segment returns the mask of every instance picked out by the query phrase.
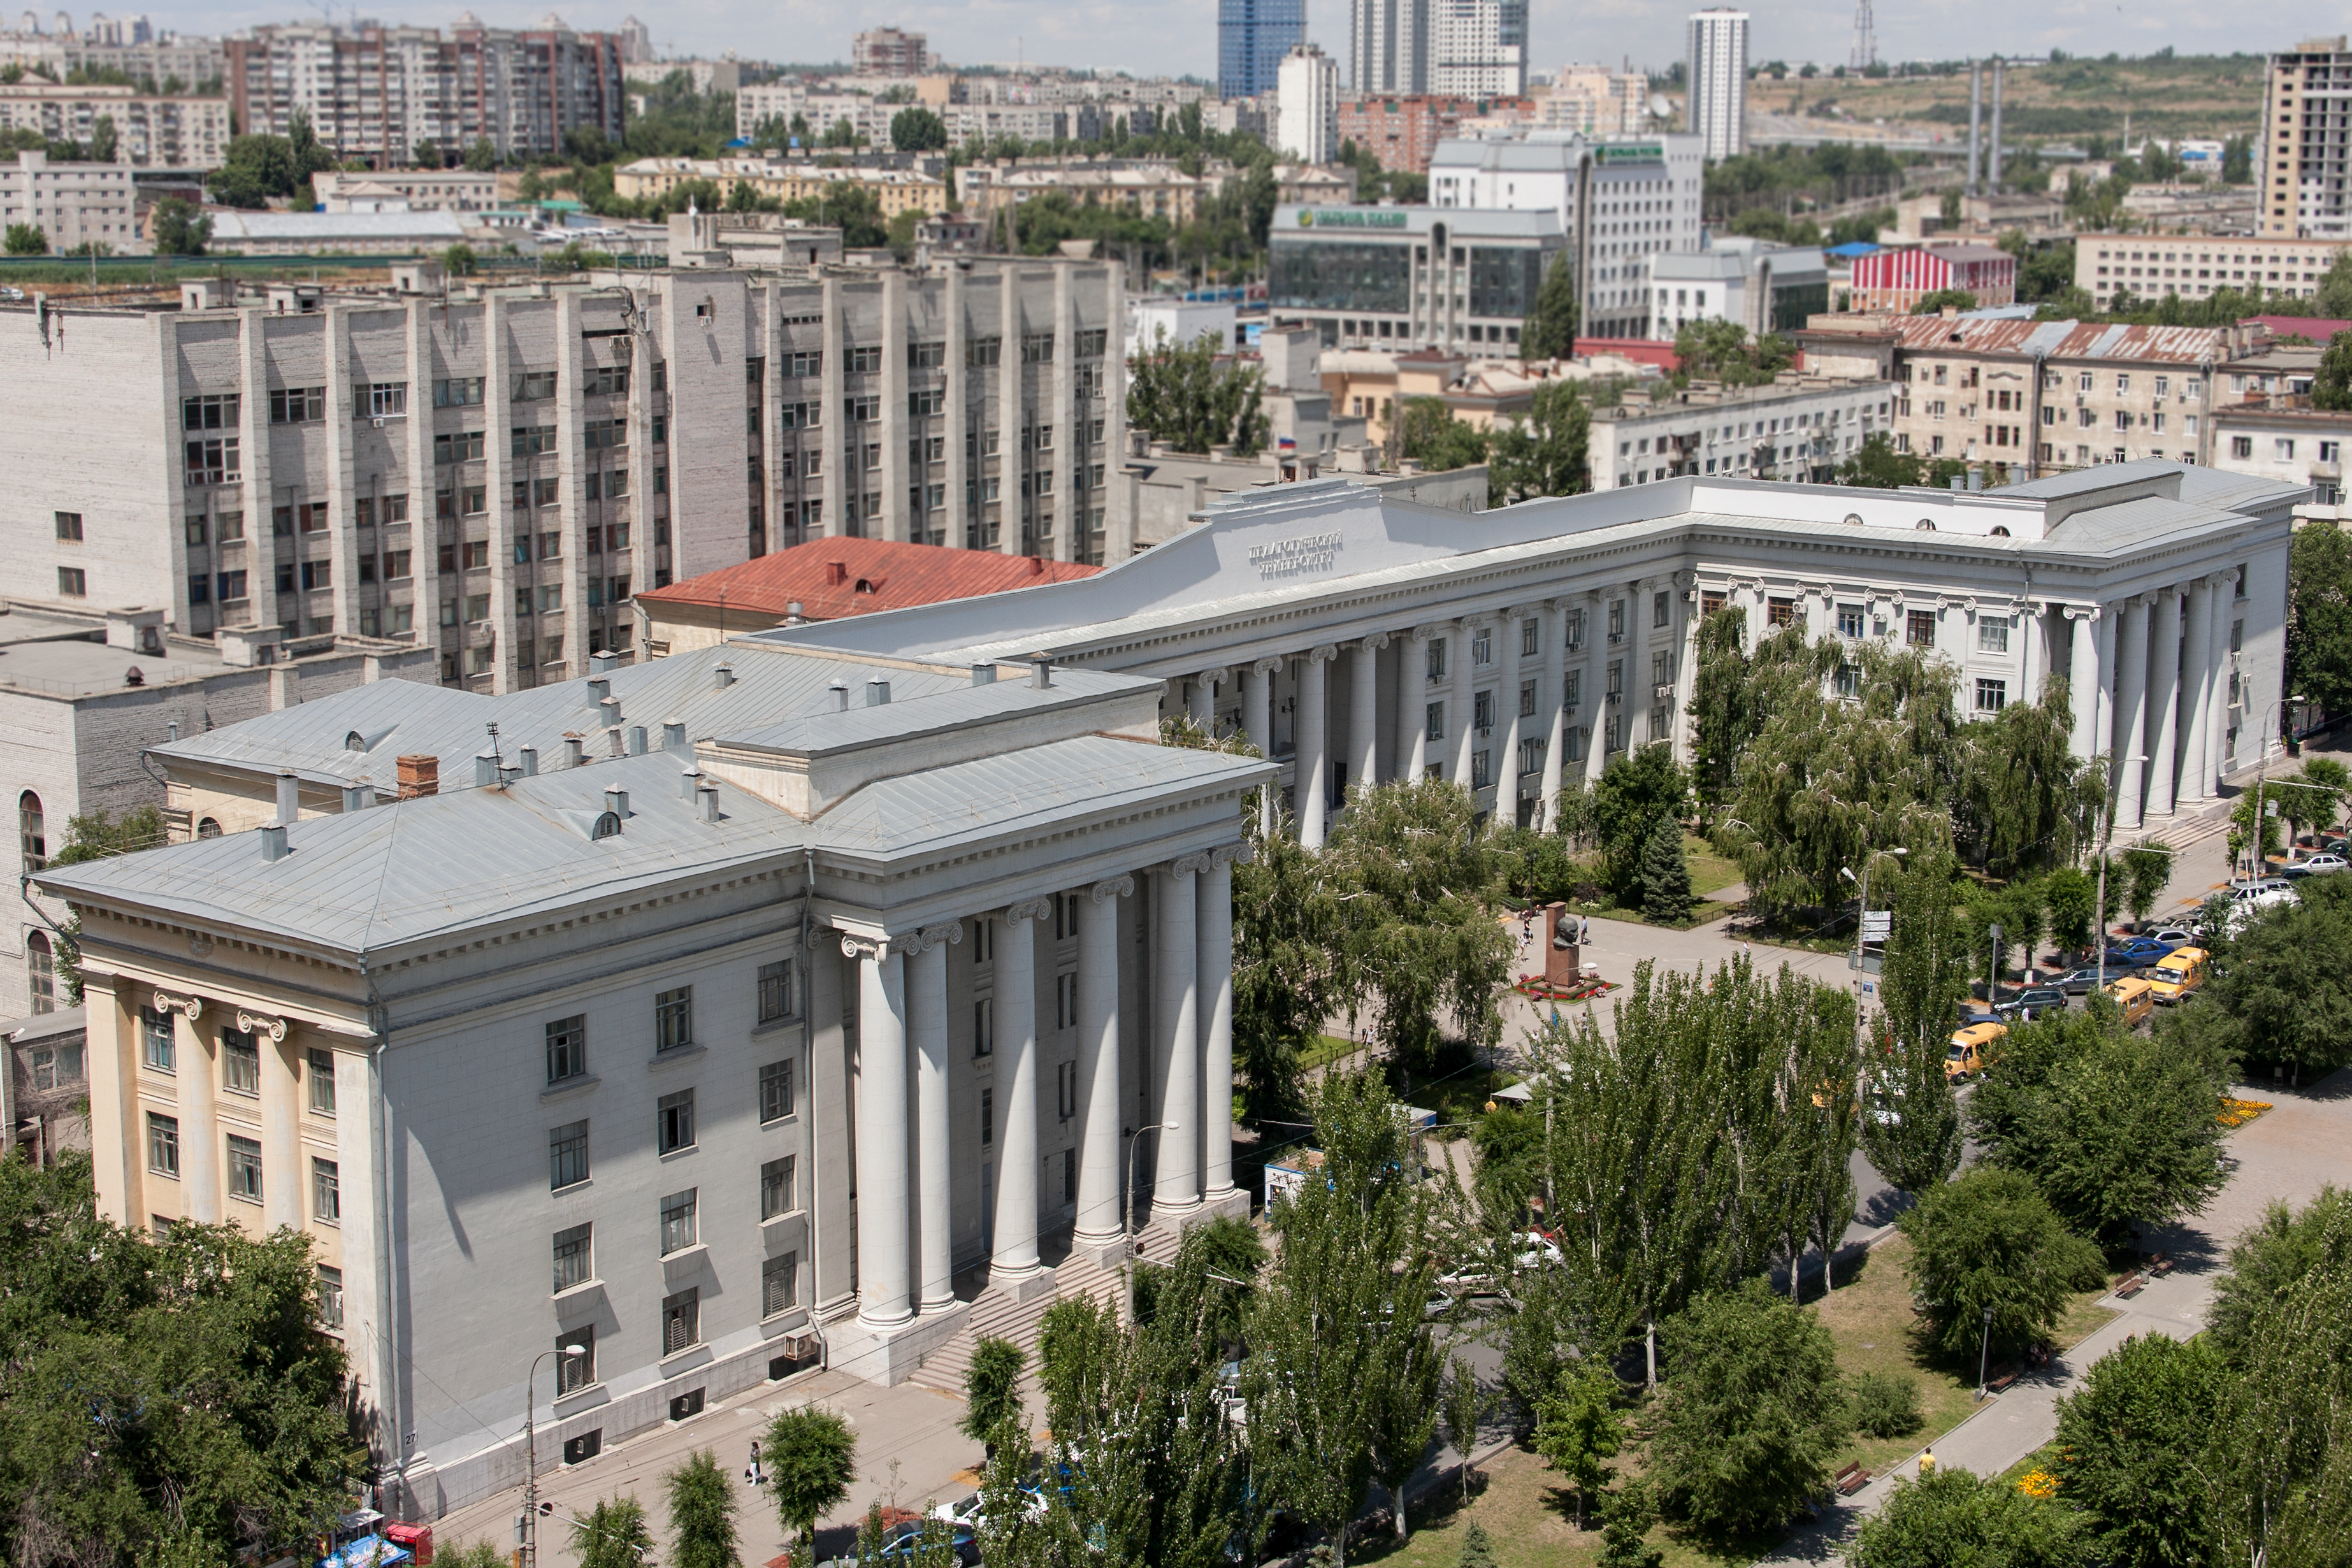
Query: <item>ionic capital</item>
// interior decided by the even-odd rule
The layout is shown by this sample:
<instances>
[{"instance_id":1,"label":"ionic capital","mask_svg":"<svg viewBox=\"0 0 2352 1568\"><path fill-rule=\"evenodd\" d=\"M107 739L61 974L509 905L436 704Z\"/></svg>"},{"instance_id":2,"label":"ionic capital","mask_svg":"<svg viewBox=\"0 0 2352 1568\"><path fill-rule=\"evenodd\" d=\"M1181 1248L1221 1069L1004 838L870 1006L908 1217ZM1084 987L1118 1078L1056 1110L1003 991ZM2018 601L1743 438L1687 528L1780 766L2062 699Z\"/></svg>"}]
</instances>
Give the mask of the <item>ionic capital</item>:
<instances>
[{"instance_id":1,"label":"ionic capital","mask_svg":"<svg viewBox=\"0 0 2352 1568\"><path fill-rule=\"evenodd\" d=\"M1286 660L1276 657L1264 657L1255 661L1250 667L1253 673L1261 676L1268 676L1277 674L1285 667Z\"/></svg>"},{"instance_id":2,"label":"ionic capital","mask_svg":"<svg viewBox=\"0 0 2352 1568\"><path fill-rule=\"evenodd\" d=\"M912 934L898 940L912 941L917 945L908 949L911 953L926 952L943 945L960 945L964 934L961 921L954 921L922 928L919 934Z\"/></svg>"},{"instance_id":3,"label":"ionic capital","mask_svg":"<svg viewBox=\"0 0 2352 1568\"><path fill-rule=\"evenodd\" d=\"M159 1014L175 1011L181 1012L193 1026L200 1017L204 1009L203 998L196 997L175 998L158 989L153 995L152 1005Z\"/></svg>"},{"instance_id":4,"label":"ionic capital","mask_svg":"<svg viewBox=\"0 0 2352 1568\"><path fill-rule=\"evenodd\" d=\"M1254 847L1246 841L1216 847L1208 852L1212 867L1247 862L1254 859Z\"/></svg>"},{"instance_id":5,"label":"ionic capital","mask_svg":"<svg viewBox=\"0 0 2352 1568\"><path fill-rule=\"evenodd\" d=\"M1098 904L1120 897L1132 895L1134 892L1134 879L1129 873L1098 881L1089 888L1089 896Z\"/></svg>"},{"instance_id":6,"label":"ionic capital","mask_svg":"<svg viewBox=\"0 0 2352 1568\"><path fill-rule=\"evenodd\" d=\"M1009 924L1028 920L1044 920L1053 913L1055 900L1051 895L1024 901L1008 905L1003 912L1003 917Z\"/></svg>"},{"instance_id":7,"label":"ionic capital","mask_svg":"<svg viewBox=\"0 0 2352 1568\"><path fill-rule=\"evenodd\" d=\"M1202 671L1192 678L1198 683L1213 687L1225 682L1231 672L1229 666L1222 666Z\"/></svg>"},{"instance_id":8,"label":"ionic capital","mask_svg":"<svg viewBox=\"0 0 2352 1568\"><path fill-rule=\"evenodd\" d=\"M1369 653L1375 652L1389 645L1392 639L1391 633L1384 632L1376 632L1367 635L1360 640L1358 645L1361 651Z\"/></svg>"},{"instance_id":9,"label":"ionic capital","mask_svg":"<svg viewBox=\"0 0 2352 1568\"><path fill-rule=\"evenodd\" d=\"M1209 870L1211 862L1210 853L1203 852L1175 858L1167 863L1166 870L1177 876L1193 876Z\"/></svg>"},{"instance_id":10,"label":"ionic capital","mask_svg":"<svg viewBox=\"0 0 2352 1568\"><path fill-rule=\"evenodd\" d=\"M1336 644L1316 644L1302 656L1307 663L1319 664L1334 661L1338 658L1339 650Z\"/></svg>"},{"instance_id":11,"label":"ionic capital","mask_svg":"<svg viewBox=\"0 0 2352 1568\"><path fill-rule=\"evenodd\" d=\"M1440 635L1441 628L1435 624L1422 624L1414 626L1406 635L1414 643L1426 643L1433 640Z\"/></svg>"},{"instance_id":12,"label":"ionic capital","mask_svg":"<svg viewBox=\"0 0 2352 1568\"><path fill-rule=\"evenodd\" d=\"M236 1015L236 1026L240 1030L257 1035L266 1034L273 1043L282 1043L287 1034L289 1027L288 1020L282 1018L251 1013L239 1009Z\"/></svg>"}]
</instances>

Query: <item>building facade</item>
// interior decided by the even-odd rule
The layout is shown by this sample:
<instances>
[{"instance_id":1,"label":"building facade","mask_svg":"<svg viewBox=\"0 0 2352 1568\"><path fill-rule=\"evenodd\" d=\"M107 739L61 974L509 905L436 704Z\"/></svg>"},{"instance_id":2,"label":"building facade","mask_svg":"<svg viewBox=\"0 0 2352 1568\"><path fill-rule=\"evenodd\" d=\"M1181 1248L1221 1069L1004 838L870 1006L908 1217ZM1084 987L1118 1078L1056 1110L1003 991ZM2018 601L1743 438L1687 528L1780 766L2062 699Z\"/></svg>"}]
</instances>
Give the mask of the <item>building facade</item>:
<instances>
[{"instance_id":1,"label":"building facade","mask_svg":"<svg viewBox=\"0 0 2352 1568\"><path fill-rule=\"evenodd\" d=\"M1430 34L1428 90L1440 95L1516 98L1525 93L1527 82L1527 0L1427 0Z\"/></svg>"},{"instance_id":2,"label":"building facade","mask_svg":"<svg viewBox=\"0 0 2352 1568\"><path fill-rule=\"evenodd\" d=\"M77 34L64 13L58 13L52 29L40 30L38 15L27 9L18 28L0 33L0 67L17 65L62 82L70 71L118 71L131 78L163 85L175 78L190 90L221 79L226 57L220 39L166 32L126 37L119 26L102 26L95 16L89 28Z\"/></svg>"},{"instance_id":3,"label":"building facade","mask_svg":"<svg viewBox=\"0 0 2352 1568\"><path fill-rule=\"evenodd\" d=\"M1477 112L1475 101L1441 99L1424 95L1353 95L1341 98L1336 112L1336 132L1343 142L1350 141L1378 156L1383 170L1426 173L1439 142L1452 134L1465 115Z\"/></svg>"},{"instance_id":4,"label":"building facade","mask_svg":"<svg viewBox=\"0 0 2352 1568\"><path fill-rule=\"evenodd\" d=\"M320 141L341 154L382 168L408 168L419 145L434 147L454 162L478 140L488 139L501 161L565 153L565 135L575 130L594 131L617 143L622 135L625 107L620 41L615 34L574 32L551 15L541 27L487 28L468 15L451 29L322 22L263 26L231 37L226 43L228 94L240 131L284 135L295 112L304 113Z\"/></svg>"},{"instance_id":5,"label":"building facade","mask_svg":"<svg viewBox=\"0 0 2352 1568\"><path fill-rule=\"evenodd\" d=\"M2340 507L2345 496L2344 460L2346 443L2352 438L2352 414L2313 408L2308 395L2258 395L2217 402L2210 413L2212 465L2224 471L2284 484L2307 486L2314 507Z\"/></svg>"},{"instance_id":6,"label":"building facade","mask_svg":"<svg viewBox=\"0 0 2352 1568\"><path fill-rule=\"evenodd\" d=\"M629 275L572 287L491 288L467 298L420 289L405 298L331 295L290 287L232 306L211 283L187 285L184 310L51 310L68 351L31 359L0 387L0 453L24 479L1 536L36 579L79 603L159 607L187 635L245 625L407 640L436 651L445 681L499 692L578 673L593 653L628 646L632 586L660 585L808 538L850 533L1096 561L1131 549L1105 469L1124 441L1123 361L1108 348L1124 300L1117 265L1050 262L782 279L722 270ZM93 429L110 433L105 464L59 465L49 455L87 445ZM51 537L52 514L79 518L72 540ZM31 307L0 307L32 335Z\"/></svg>"},{"instance_id":7,"label":"building facade","mask_svg":"<svg viewBox=\"0 0 2352 1568\"><path fill-rule=\"evenodd\" d=\"M1441 208L1548 209L1569 238L1579 285L1580 337L1635 338L1646 335L1652 315L1645 270L1648 258L1661 254L1698 252L1704 245L1702 142L1695 136L1659 136L1630 141L1593 141L1555 133L1531 132L1521 140L1448 141L1441 144L1430 167L1430 202Z\"/></svg>"},{"instance_id":8,"label":"building facade","mask_svg":"<svg viewBox=\"0 0 2352 1568\"><path fill-rule=\"evenodd\" d=\"M1394 95L1413 99L1431 91L1431 0L1349 0L1348 87L1358 95Z\"/></svg>"},{"instance_id":9,"label":"building facade","mask_svg":"<svg viewBox=\"0 0 2352 1568\"><path fill-rule=\"evenodd\" d=\"M1605 67L1570 65L1557 71L1549 87L1538 94L1538 124L1543 129L1574 133L1595 139L1640 135L1649 127L1647 76L1638 72L1613 71Z\"/></svg>"},{"instance_id":10,"label":"building facade","mask_svg":"<svg viewBox=\"0 0 2352 1568\"><path fill-rule=\"evenodd\" d=\"M688 182L706 182L718 187L722 202L743 185L763 196L784 202L818 198L853 184L870 192L886 218L908 211L925 215L946 211L949 204L945 181L912 170L851 166L829 168L799 159L746 158L701 159L649 157L616 166L614 183L618 195L642 199L666 196Z\"/></svg>"},{"instance_id":11,"label":"building facade","mask_svg":"<svg viewBox=\"0 0 2352 1568\"><path fill-rule=\"evenodd\" d=\"M142 168L206 171L221 166L232 133L229 104L226 98L151 95L128 87L100 85L65 87L24 80L0 86L0 130L36 132L50 140L89 143L96 134L99 120L110 120L116 131L119 160Z\"/></svg>"},{"instance_id":12,"label":"building facade","mask_svg":"<svg viewBox=\"0 0 2352 1568\"><path fill-rule=\"evenodd\" d=\"M1218 0L1218 97L1224 99L1272 96L1276 90L1280 62L1293 46L1307 41L1306 0Z\"/></svg>"},{"instance_id":13,"label":"building facade","mask_svg":"<svg viewBox=\"0 0 2352 1568\"><path fill-rule=\"evenodd\" d=\"M1664 252L1645 258L1650 312L1647 338L1671 342L1686 324L1708 319L1736 322L1755 337L1802 329L1812 315L1827 311L1830 303L1827 262L1819 248L1779 246L1769 242L1718 235L1707 250L1697 253Z\"/></svg>"},{"instance_id":14,"label":"building facade","mask_svg":"<svg viewBox=\"0 0 2352 1568\"><path fill-rule=\"evenodd\" d=\"M910 78L923 76L936 62L928 48L927 36L889 26L858 32L853 38L852 72L858 77Z\"/></svg>"},{"instance_id":15,"label":"building facade","mask_svg":"<svg viewBox=\"0 0 2352 1568\"><path fill-rule=\"evenodd\" d=\"M1466 345L1515 343L1539 289L1545 269L1564 248L1557 222L1549 212L1457 211L1439 208L1277 206L1270 232L1269 309L1279 321L1313 324L1326 346L1458 349Z\"/></svg>"},{"instance_id":16,"label":"building facade","mask_svg":"<svg viewBox=\"0 0 2352 1568\"><path fill-rule=\"evenodd\" d=\"M23 150L12 162L0 162L0 225L29 225L40 230L52 252L63 252L87 245L104 247L99 254L127 254L141 248L132 165L120 162L49 162L44 152Z\"/></svg>"},{"instance_id":17,"label":"building facade","mask_svg":"<svg viewBox=\"0 0 2352 1568\"><path fill-rule=\"evenodd\" d=\"M2256 232L2266 239L2352 239L2352 206L2347 206L2346 186L2352 153L2344 138L2352 120L2352 55L2343 36L2305 41L2294 49L2271 55L2266 74L2263 123L2253 149L2260 193Z\"/></svg>"},{"instance_id":18,"label":"building facade","mask_svg":"<svg viewBox=\"0 0 2352 1568\"><path fill-rule=\"evenodd\" d=\"M1638 397L1591 411L1589 463L1594 488L1630 486L1677 476L1725 475L1789 483L1830 485L1839 464L1853 455L1871 434L1886 429L1892 415L1892 388L1875 380L1791 374L1765 386L1736 388L1698 382L1661 402Z\"/></svg>"},{"instance_id":19,"label":"building facade","mask_svg":"<svg viewBox=\"0 0 2352 1568\"><path fill-rule=\"evenodd\" d=\"M2017 257L1994 246L1965 243L1884 248L1853 258L1849 308L1857 312L1907 312L1927 295L1959 289L1974 296L1979 308L2003 306L2015 302Z\"/></svg>"},{"instance_id":20,"label":"building facade","mask_svg":"<svg viewBox=\"0 0 2352 1568\"><path fill-rule=\"evenodd\" d=\"M352 205L355 192L364 192L378 200L376 193L389 193L412 211L488 212L499 206L497 173L459 169L402 169L365 173L328 171L315 173L310 180L317 202L327 212L366 210Z\"/></svg>"},{"instance_id":21,"label":"building facade","mask_svg":"<svg viewBox=\"0 0 2352 1568\"><path fill-rule=\"evenodd\" d=\"M2105 310L2119 292L2145 299L2204 298L2221 288L2316 298L2318 285L2337 257L2352 246L2352 239L2278 239L2239 235L2084 234L2076 238L2075 285L2090 294L2096 307Z\"/></svg>"},{"instance_id":22,"label":"building facade","mask_svg":"<svg viewBox=\"0 0 2352 1568\"><path fill-rule=\"evenodd\" d=\"M1685 127L1700 139L1705 158L1712 162L1746 152L1745 104L1750 15L1747 11L1717 6L1692 14L1688 20Z\"/></svg>"},{"instance_id":23,"label":"building facade","mask_svg":"<svg viewBox=\"0 0 2352 1568\"><path fill-rule=\"evenodd\" d=\"M1316 45L1305 44L1294 47L1283 59L1279 71L1277 97L1277 151L1312 165L1327 163L1337 156L1338 64Z\"/></svg>"}]
</instances>

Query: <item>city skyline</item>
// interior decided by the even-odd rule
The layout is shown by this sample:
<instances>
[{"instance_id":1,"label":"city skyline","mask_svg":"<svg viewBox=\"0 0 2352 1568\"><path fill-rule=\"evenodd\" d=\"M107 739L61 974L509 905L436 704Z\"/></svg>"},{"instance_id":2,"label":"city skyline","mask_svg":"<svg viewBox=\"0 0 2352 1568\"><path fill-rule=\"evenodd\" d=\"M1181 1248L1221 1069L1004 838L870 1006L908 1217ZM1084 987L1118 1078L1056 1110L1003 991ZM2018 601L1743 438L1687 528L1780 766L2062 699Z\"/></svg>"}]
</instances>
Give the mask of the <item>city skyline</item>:
<instances>
[{"instance_id":1,"label":"city skyline","mask_svg":"<svg viewBox=\"0 0 2352 1568\"><path fill-rule=\"evenodd\" d=\"M1066 66L1217 78L1216 0L1166 9L1097 0L1073 5L1008 0L903 5L887 14L831 0L794 7L789 25L772 8L720 0L685 13L633 7L653 26L656 47L667 56L715 56L730 49L742 57L795 64L847 63L854 32L888 23L929 35L932 49L959 65L988 63ZM2000 6L1981 24L1970 26L1945 13L1879 9L1875 24L1881 59L1946 59L2000 53L2032 57L2058 47L2075 54L2148 53L2169 46L2186 54L2266 50L2344 30L2341 14L2307 0L2291 5L2252 39L2226 17L2201 8L2163 6L2126 13L2085 0L2062 0L2057 5ZM1683 57L1689 5L1682 0L1609 0L1598 6L1574 6L1566 0L1528 0L1528 67L1546 75L1570 61L1623 62L1661 71ZM1749 58L1843 64L1853 47L1853 10L1834 5L1756 15ZM316 19L309 7L282 5L209 5L191 0L163 0L143 9L157 26L180 32L219 35L263 24ZM388 23L446 26L467 8L491 26L528 26L548 13L549 0L499 4L369 7L359 14ZM1337 57L1347 52L1349 6L1341 0L1308 4L1307 37ZM614 28L634 9L625 0L601 0L597 5L552 6L569 25L586 31ZM91 8L67 6L79 26ZM47 24L55 5L36 7Z\"/></svg>"}]
</instances>

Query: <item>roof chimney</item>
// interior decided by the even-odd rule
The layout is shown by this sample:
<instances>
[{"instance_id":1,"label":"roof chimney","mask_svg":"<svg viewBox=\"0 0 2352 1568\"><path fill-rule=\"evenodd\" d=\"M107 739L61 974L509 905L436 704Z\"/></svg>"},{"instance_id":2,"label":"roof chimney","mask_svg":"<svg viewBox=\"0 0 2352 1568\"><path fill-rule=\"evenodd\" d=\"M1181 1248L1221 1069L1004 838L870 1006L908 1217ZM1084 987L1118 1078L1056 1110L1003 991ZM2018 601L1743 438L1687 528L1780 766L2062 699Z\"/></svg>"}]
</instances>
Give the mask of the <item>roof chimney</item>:
<instances>
[{"instance_id":1,"label":"roof chimney","mask_svg":"<svg viewBox=\"0 0 2352 1568\"><path fill-rule=\"evenodd\" d=\"M866 690L866 706L887 706L890 700L890 683L886 677L877 676L868 680Z\"/></svg>"},{"instance_id":2,"label":"roof chimney","mask_svg":"<svg viewBox=\"0 0 2352 1568\"><path fill-rule=\"evenodd\" d=\"M605 809L625 820L631 815L628 792L626 789L618 785L612 785L604 789Z\"/></svg>"},{"instance_id":3,"label":"roof chimney","mask_svg":"<svg viewBox=\"0 0 2352 1568\"><path fill-rule=\"evenodd\" d=\"M1050 657L1041 652L1031 655L1029 659L1031 675L1030 684L1033 689L1049 689L1052 685Z\"/></svg>"},{"instance_id":4,"label":"roof chimney","mask_svg":"<svg viewBox=\"0 0 2352 1568\"><path fill-rule=\"evenodd\" d=\"M489 787L499 784L499 762L495 753L485 751L475 756L475 787Z\"/></svg>"},{"instance_id":5,"label":"roof chimney","mask_svg":"<svg viewBox=\"0 0 2352 1568\"><path fill-rule=\"evenodd\" d=\"M278 825L289 825L299 820L299 779L292 770L281 770L276 778L276 821Z\"/></svg>"},{"instance_id":6,"label":"roof chimney","mask_svg":"<svg viewBox=\"0 0 2352 1568\"><path fill-rule=\"evenodd\" d=\"M735 683L737 677L731 663L720 662L712 668L713 689L722 690Z\"/></svg>"},{"instance_id":7,"label":"roof chimney","mask_svg":"<svg viewBox=\"0 0 2352 1568\"><path fill-rule=\"evenodd\" d=\"M695 792L697 813L699 820L706 822L717 822L719 819L719 792L715 782L706 780L700 783Z\"/></svg>"},{"instance_id":8,"label":"roof chimney","mask_svg":"<svg viewBox=\"0 0 2352 1568\"><path fill-rule=\"evenodd\" d=\"M848 706L848 689L845 682L837 678L829 685L834 711L845 711Z\"/></svg>"},{"instance_id":9,"label":"roof chimney","mask_svg":"<svg viewBox=\"0 0 2352 1568\"><path fill-rule=\"evenodd\" d=\"M971 666L971 684L975 686L994 684L997 678L997 668L992 661L974 662Z\"/></svg>"},{"instance_id":10,"label":"roof chimney","mask_svg":"<svg viewBox=\"0 0 2352 1568\"><path fill-rule=\"evenodd\" d=\"M798 601L788 601L786 622L787 626L803 624L805 620L803 603Z\"/></svg>"},{"instance_id":11,"label":"roof chimney","mask_svg":"<svg viewBox=\"0 0 2352 1568\"><path fill-rule=\"evenodd\" d=\"M373 790L365 782L346 784L342 789L342 810L348 814L366 809L372 803Z\"/></svg>"},{"instance_id":12,"label":"roof chimney","mask_svg":"<svg viewBox=\"0 0 2352 1568\"><path fill-rule=\"evenodd\" d=\"M829 570L829 581L835 586L846 581L847 570L846 562L836 559L827 563Z\"/></svg>"},{"instance_id":13,"label":"roof chimney","mask_svg":"<svg viewBox=\"0 0 2352 1568\"><path fill-rule=\"evenodd\" d=\"M286 857L290 852L286 826L274 823L260 828L262 857L266 862L274 862Z\"/></svg>"},{"instance_id":14,"label":"roof chimney","mask_svg":"<svg viewBox=\"0 0 2352 1568\"><path fill-rule=\"evenodd\" d=\"M1044 567L1042 557L1034 555L1026 557L1028 575L1035 576L1043 574Z\"/></svg>"},{"instance_id":15,"label":"roof chimney","mask_svg":"<svg viewBox=\"0 0 2352 1568\"><path fill-rule=\"evenodd\" d=\"M648 735L646 726L638 725L627 727L627 748L630 756L645 756L648 750Z\"/></svg>"},{"instance_id":16,"label":"roof chimney","mask_svg":"<svg viewBox=\"0 0 2352 1568\"><path fill-rule=\"evenodd\" d=\"M432 796L437 794L437 757L430 754L399 756L397 759L397 799L404 800Z\"/></svg>"},{"instance_id":17,"label":"roof chimney","mask_svg":"<svg viewBox=\"0 0 2352 1568\"><path fill-rule=\"evenodd\" d=\"M524 746L518 751L523 777L535 777L539 770L537 747L530 746Z\"/></svg>"},{"instance_id":18,"label":"roof chimney","mask_svg":"<svg viewBox=\"0 0 2352 1568\"><path fill-rule=\"evenodd\" d=\"M576 768L584 765L584 737L577 733L567 733L563 739L564 752L564 765L568 768Z\"/></svg>"},{"instance_id":19,"label":"roof chimney","mask_svg":"<svg viewBox=\"0 0 2352 1568\"><path fill-rule=\"evenodd\" d=\"M677 750L686 747L686 737L684 721L679 718L668 718L663 722L662 748L666 750Z\"/></svg>"},{"instance_id":20,"label":"roof chimney","mask_svg":"<svg viewBox=\"0 0 2352 1568\"><path fill-rule=\"evenodd\" d=\"M610 697L610 683L608 677L599 674L590 678L586 684L591 701L601 703Z\"/></svg>"},{"instance_id":21,"label":"roof chimney","mask_svg":"<svg viewBox=\"0 0 2352 1568\"><path fill-rule=\"evenodd\" d=\"M622 727L616 724L607 727L605 732L608 738L610 758L617 758L626 755L625 736Z\"/></svg>"},{"instance_id":22,"label":"roof chimney","mask_svg":"<svg viewBox=\"0 0 2352 1568\"><path fill-rule=\"evenodd\" d=\"M618 697L605 695L599 702L602 727L609 729L617 727L622 722L621 706Z\"/></svg>"},{"instance_id":23,"label":"roof chimney","mask_svg":"<svg viewBox=\"0 0 2352 1568\"><path fill-rule=\"evenodd\" d=\"M617 654L610 652L599 652L591 653L590 664L592 673L598 675L608 674L617 664Z\"/></svg>"},{"instance_id":24,"label":"roof chimney","mask_svg":"<svg viewBox=\"0 0 2352 1568\"><path fill-rule=\"evenodd\" d=\"M681 770L679 778L680 782L679 792L682 799L691 799L702 778L698 767L690 766Z\"/></svg>"}]
</instances>

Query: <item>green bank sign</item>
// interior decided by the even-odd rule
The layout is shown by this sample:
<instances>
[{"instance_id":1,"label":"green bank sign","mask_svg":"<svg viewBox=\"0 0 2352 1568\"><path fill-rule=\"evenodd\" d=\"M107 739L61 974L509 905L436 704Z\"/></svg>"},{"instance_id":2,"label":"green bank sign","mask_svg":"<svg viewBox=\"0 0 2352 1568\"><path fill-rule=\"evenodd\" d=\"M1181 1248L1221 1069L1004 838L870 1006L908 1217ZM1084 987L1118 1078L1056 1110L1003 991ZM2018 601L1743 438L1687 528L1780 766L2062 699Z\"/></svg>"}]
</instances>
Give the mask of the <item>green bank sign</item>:
<instances>
[{"instance_id":1,"label":"green bank sign","mask_svg":"<svg viewBox=\"0 0 2352 1568\"><path fill-rule=\"evenodd\" d=\"M1407 225L1407 213L1400 209L1343 207L1303 208L1298 214L1297 225L1302 228L1324 227L1402 229Z\"/></svg>"},{"instance_id":2,"label":"green bank sign","mask_svg":"<svg viewBox=\"0 0 2352 1568\"><path fill-rule=\"evenodd\" d=\"M1663 143L1634 143L1631 144L1602 144L1597 150L1598 161L1602 163L1662 162L1664 159Z\"/></svg>"}]
</instances>

